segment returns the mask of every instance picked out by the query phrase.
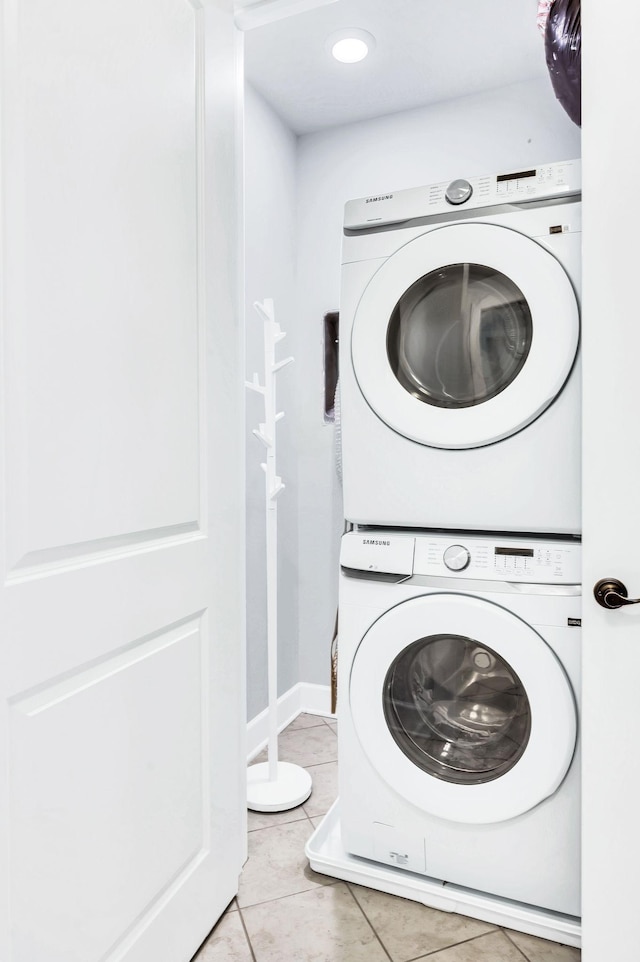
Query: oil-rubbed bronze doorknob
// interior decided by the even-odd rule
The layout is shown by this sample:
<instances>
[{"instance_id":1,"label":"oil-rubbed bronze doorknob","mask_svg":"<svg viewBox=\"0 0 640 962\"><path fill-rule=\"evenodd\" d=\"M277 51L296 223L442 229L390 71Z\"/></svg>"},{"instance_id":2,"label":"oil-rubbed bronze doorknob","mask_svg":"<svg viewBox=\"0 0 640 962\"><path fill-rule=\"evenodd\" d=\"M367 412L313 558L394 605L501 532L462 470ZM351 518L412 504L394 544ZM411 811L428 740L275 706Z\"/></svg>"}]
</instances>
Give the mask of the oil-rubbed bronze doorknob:
<instances>
[{"instance_id":1,"label":"oil-rubbed bronze doorknob","mask_svg":"<svg viewBox=\"0 0 640 962\"><path fill-rule=\"evenodd\" d=\"M594 595L597 602L603 607L610 610L614 610L624 606L636 604L640 604L640 598L634 599L629 599L626 587L622 582L614 578L607 578L599 580L594 587Z\"/></svg>"}]
</instances>

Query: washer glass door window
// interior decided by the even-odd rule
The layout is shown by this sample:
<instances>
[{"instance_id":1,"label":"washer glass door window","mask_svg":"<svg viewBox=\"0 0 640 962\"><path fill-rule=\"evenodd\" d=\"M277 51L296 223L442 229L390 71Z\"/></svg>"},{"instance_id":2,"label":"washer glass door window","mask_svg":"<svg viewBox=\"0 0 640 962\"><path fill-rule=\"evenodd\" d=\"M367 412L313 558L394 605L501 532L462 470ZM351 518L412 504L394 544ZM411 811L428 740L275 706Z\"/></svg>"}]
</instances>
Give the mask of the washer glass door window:
<instances>
[{"instance_id":1,"label":"washer glass door window","mask_svg":"<svg viewBox=\"0 0 640 962\"><path fill-rule=\"evenodd\" d=\"M471 638L448 634L442 634L421 639L408 646L393 661L385 679L383 702L386 721L397 744L409 759L427 773L456 784L480 784L500 777L516 764L525 750L531 730L531 708L524 686L511 666L493 650Z\"/></svg>"},{"instance_id":2,"label":"washer glass door window","mask_svg":"<svg viewBox=\"0 0 640 962\"><path fill-rule=\"evenodd\" d=\"M575 751L577 735L576 704L570 681L558 657L537 630L498 603L462 593L436 592L399 603L380 616L363 636L352 661L349 682L349 707L354 729L370 765L389 786L421 811L461 823L489 823L503 821L528 811L554 793L566 775Z\"/></svg>"}]
</instances>

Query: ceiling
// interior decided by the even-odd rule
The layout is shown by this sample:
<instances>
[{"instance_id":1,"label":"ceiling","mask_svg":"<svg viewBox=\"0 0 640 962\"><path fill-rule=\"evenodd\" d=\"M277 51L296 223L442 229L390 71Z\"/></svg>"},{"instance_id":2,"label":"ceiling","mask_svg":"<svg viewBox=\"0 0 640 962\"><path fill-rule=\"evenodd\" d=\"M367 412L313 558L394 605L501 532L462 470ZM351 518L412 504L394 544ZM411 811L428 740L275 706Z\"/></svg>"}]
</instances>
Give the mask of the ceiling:
<instances>
[{"instance_id":1,"label":"ceiling","mask_svg":"<svg viewBox=\"0 0 640 962\"><path fill-rule=\"evenodd\" d=\"M245 75L293 131L299 134L456 98L526 80L548 78L543 40L536 25L537 0L338 0L245 31ZM364 61L351 65L335 62L326 48L327 37L350 26L366 30L376 38L376 47ZM260 0L261 10L269 3Z\"/></svg>"}]
</instances>

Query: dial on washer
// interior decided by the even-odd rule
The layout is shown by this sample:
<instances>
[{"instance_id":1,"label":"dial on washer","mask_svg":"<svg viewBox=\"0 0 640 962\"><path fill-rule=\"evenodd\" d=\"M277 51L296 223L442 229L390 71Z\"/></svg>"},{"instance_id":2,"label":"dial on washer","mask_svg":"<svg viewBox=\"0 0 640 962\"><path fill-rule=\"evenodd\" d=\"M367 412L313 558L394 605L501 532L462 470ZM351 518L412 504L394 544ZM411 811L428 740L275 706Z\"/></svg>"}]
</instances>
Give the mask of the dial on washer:
<instances>
[{"instance_id":1,"label":"dial on washer","mask_svg":"<svg viewBox=\"0 0 640 962\"><path fill-rule=\"evenodd\" d=\"M469 550L465 547L461 545L451 545L444 550L443 559L444 563L449 570L456 571L462 571L469 565L471 558Z\"/></svg>"}]
</instances>

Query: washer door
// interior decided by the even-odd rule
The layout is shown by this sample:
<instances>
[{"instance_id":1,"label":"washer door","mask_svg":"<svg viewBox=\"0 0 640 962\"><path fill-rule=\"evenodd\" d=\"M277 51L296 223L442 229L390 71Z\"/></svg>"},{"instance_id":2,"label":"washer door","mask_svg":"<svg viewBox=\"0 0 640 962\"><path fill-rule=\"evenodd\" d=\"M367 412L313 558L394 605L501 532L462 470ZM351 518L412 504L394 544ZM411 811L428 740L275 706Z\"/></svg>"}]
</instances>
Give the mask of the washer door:
<instances>
[{"instance_id":1,"label":"washer door","mask_svg":"<svg viewBox=\"0 0 640 962\"><path fill-rule=\"evenodd\" d=\"M470 448L486 445L516 433L540 415L561 391L575 359L579 338L579 311L572 284L558 261L536 242L511 229L488 224L455 224L431 231L406 244L380 267L367 287L357 307L352 332L352 362L359 387L368 404L389 427L411 440L441 448Z\"/></svg>"},{"instance_id":2,"label":"washer door","mask_svg":"<svg viewBox=\"0 0 640 962\"><path fill-rule=\"evenodd\" d=\"M352 665L349 688L350 707L355 730L371 765L398 794L420 809L438 817L463 823L487 823L503 821L524 813L555 792L567 772L575 750L577 730L576 707L569 679L555 654L537 632L515 615L496 604L465 595L444 593L414 598L386 612L368 631L359 646Z\"/></svg>"}]
</instances>

